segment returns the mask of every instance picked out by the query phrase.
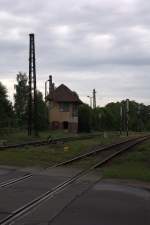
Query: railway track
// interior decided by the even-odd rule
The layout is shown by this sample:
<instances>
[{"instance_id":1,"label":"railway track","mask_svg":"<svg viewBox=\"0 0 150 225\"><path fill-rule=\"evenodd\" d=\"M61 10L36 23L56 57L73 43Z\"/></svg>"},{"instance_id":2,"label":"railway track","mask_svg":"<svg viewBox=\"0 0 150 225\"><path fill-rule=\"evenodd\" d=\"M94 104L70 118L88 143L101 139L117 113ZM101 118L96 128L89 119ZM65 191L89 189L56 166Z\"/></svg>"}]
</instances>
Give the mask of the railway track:
<instances>
[{"instance_id":1,"label":"railway track","mask_svg":"<svg viewBox=\"0 0 150 225\"><path fill-rule=\"evenodd\" d=\"M57 164L52 167L57 167L62 166L73 163L80 160L84 159L88 157L98 155L99 153L111 151L112 149L117 147L117 148L125 144L127 144L131 142L135 141L139 139L139 137L135 137L137 138L132 138L127 140L121 141L117 143L114 143L109 145L103 146L105 147L97 146L94 148L95 149L87 153L79 155L63 162Z\"/></svg>"},{"instance_id":2,"label":"railway track","mask_svg":"<svg viewBox=\"0 0 150 225\"><path fill-rule=\"evenodd\" d=\"M11 214L4 218L0 221L0 225L6 225L15 223L15 221L26 215L28 213L33 209L35 210L35 209L47 200L53 198L56 194L65 189L76 181L87 175L92 171L108 162L108 161L126 151L144 141L148 139L150 137L148 136L145 137L135 138L131 140L126 141L111 145L92 152L75 158L67 161L60 164L56 165L56 167L66 165L90 156L96 153L97 154L104 151L109 149L110 151L108 155L104 155L99 162L97 162L85 169L84 169L70 178L66 180L60 184L47 191L31 201L19 208L13 211Z\"/></svg>"},{"instance_id":3,"label":"railway track","mask_svg":"<svg viewBox=\"0 0 150 225\"><path fill-rule=\"evenodd\" d=\"M106 156L110 154L114 147L116 150L116 147L119 148L123 145L129 144L131 142L135 141L139 139L139 137L135 137L137 138L133 138L116 143L105 146L104 147L98 146L91 151L87 153L78 155L78 156L72 158L63 162L62 162L50 167L51 168L53 168L63 166L70 164L71 164L80 160L87 158L87 157L96 156L101 153L104 152L108 152ZM33 178L31 177L35 176L30 173L28 173L24 175L23 176L18 178L10 179L7 181L0 183L0 188L4 188L6 187L22 181L28 179ZM142 138L148 138L146 137L148 136L144 137Z\"/></svg>"},{"instance_id":4,"label":"railway track","mask_svg":"<svg viewBox=\"0 0 150 225\"><path fill-rule=\"evenodd\" d=\"M94 149L87 153L78 155L79 156L73 157L73 158L57 164L53 166L49 167L52 168L53 168L66 165L80 160L91 156L94 155L94 156L105 151L108 151L106 152L113 150L111 149L115 147L119 147L123 144L129 143L134 140L136 140L139 138L135 137L137 138L133 138L116 143L112 144L102 147L100 146L96 146ZM6 187L22 181L26 179L32 178L33 175L30 173L28 173L18 178L10 179L7 181L0 183L0 188L4 188Z\"/></svg>"},{"instance_id":5,"label":"railway track","mask_svg":"<svg viewBox=\"0 0 150 225\"><path fill-rule=\"evenodd\" d=\"M82 140L87 139L91 139L91 138L100 136L100 134L95 134L91 135L87 135L77 136L72 137L74 136L59 138L52 139L54 138L49 138L46 140L31 141L17 144L4 145L0 146L0 151L7 150L7 149L20 148L27 146L34 146L34 147L38 146L54 144L70 142L71 141Z\"/></svg>"}]
</instances>

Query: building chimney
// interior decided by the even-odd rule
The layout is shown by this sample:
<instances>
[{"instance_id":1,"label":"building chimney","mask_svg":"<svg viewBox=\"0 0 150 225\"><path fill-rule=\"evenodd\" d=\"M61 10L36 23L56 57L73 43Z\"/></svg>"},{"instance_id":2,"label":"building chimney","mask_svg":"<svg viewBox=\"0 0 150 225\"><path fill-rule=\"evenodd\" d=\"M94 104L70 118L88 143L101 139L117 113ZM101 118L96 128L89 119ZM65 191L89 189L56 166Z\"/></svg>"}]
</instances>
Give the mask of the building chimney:
<instances>
[{"instance_id":1,"label":"building chimney","mask_svg":"<svg viewBox=\"0 0 150 225\"><path fill-rule=\"evenodd\" d=\"M50 75L49 78L49 96L52 92L53 87L52 80L52 75Z\"/></svg>"},{"instance_id":2,"label":"building chimney","mask_svg":"<svg viewBox=\"0 0 150 225\"><path fill-rule=\"evenodd\" d=\"M52 83L52 92L54 92L55 88L55 83Z\"/></svg>"}]
</instances>

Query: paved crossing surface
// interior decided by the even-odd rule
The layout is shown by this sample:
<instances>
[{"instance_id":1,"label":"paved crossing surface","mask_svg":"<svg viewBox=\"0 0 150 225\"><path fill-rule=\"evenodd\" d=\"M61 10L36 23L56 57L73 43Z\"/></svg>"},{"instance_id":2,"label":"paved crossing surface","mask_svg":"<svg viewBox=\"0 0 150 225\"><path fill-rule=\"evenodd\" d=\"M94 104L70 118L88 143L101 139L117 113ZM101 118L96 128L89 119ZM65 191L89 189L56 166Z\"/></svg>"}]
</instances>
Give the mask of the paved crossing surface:
<instances>
[{"instance_id":1,"label":"paved crossing surface","mask_svg":"<svg viewBox=\"0 0 150 225\"><path fill-rule=\"evenodd\" d=\"M99 180L99 176L92 172L91 174L77 181L62 191L58 193L13 223L15 225L63 225L61 224L70 225L150 225L150 189L148 188L137 187L129 184L112 181ZM60 168L58 169L33 171L33 177L5 188L0 189L0 220L10 214L19 207L20 207L46 191L53 188L78 172L74 169ZM22 171L5 168L0 168L0 181L5 179L7 180L10 175L17 177L25 174L28 171Z\"/></svg>"}]
</instances>

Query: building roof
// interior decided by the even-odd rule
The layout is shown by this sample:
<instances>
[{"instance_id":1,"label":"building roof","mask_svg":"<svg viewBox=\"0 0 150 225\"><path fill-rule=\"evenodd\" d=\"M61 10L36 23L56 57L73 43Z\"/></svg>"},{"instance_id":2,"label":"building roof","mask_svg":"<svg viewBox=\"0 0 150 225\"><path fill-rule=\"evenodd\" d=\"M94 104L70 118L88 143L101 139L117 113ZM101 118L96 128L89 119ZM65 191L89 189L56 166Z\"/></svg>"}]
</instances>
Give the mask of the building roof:
<instances>
[{"instance_id":1,"label":"building roof","mask_svg":"<svg viewBox=\"0 0 150 225\"><path fill-rule=\"evenodd\" d=\"M63 84L62 84L59 86L55 89L54 89L53 93L50 93L52 94L48 96L47 99L57 102L67 102L82 103L82 101L81 101L76 93L76 92L71 91L68 87Z\"/></svg>"}]
</instances>

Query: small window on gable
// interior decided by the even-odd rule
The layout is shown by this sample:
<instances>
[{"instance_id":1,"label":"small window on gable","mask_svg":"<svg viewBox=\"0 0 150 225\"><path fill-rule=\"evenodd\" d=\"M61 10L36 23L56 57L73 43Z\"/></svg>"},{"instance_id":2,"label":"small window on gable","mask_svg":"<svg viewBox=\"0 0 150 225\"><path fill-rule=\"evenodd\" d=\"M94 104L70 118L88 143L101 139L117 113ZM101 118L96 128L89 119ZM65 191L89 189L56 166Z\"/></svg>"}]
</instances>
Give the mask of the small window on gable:
<instances>
[{"instance_id":1,"label":"small window on gable","mask_svg":"<svg viewBox=\"0 0 150 225\"><path fill-rule=\"evenodd\" d=\"M62 102L64 103L59 103L59 108L60 112L69 112L69 107L71 105L67 102Z\"/></svg>"}]
</instances>

